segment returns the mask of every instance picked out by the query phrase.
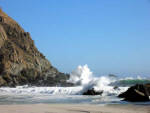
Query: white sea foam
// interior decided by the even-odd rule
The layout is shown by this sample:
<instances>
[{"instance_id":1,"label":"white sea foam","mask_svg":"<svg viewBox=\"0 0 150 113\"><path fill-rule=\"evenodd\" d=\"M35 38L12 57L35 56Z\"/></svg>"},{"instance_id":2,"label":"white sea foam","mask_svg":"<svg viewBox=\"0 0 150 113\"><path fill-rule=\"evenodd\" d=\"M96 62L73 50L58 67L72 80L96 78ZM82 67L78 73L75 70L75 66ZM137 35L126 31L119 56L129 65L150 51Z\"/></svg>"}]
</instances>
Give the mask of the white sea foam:
<instances>
[{"instance_id":1,"label":"white sea foam","mask_svg":"<svg viewBox=\"0 0 150 113\"><path fill-rule=\"evenodd\" d=\"M107 76L95 77L88 67L88 65L83 65L85 66L78 66L77 69L74 70L70 75L70 80L69 78L68 82L71 82L77 85L80 85L85 87L86 86L90 86L94 87L93 86L101 88L108 85L109 84L111 84L109 83L113 81L109 79L111 78L105 77Z\"/></svg>"},{"instance_id":2,"label":"white sea foam","mask_svg":"<svg viewBox=\"0 0 150 113\"><path fill-rule=\"evenodd\" d=\"M72 72L70 75L70 79L67 81L73 83L77 85L86 85L90 83L93 78L93 74L92 73L88 67L89 66L85 65L83 66L78 66L77 69L76 69L73 71Z\"/></svg>"},{"instance_id":3,"label":"white sea foam","mask_svg":"<svg viewBox=\"0 0 150 113\"><path fill-rule=\"evenodd\" d=\"M111 94L118 94L126 90L127 90L128 87L121 87L117 89L114 89L113 86L108 85L112 82L115 82L116 80L111 78L107 76L95 77L91 71L88 67L88 65L83 65L85 66L78 66L77 69L74 70L70 75L71 75L69 80L68 81L73 83L77 85L80 85L82 88L83 89L82 92L87 91L85 90L93 88L97 91L103 91L105 95L108 94L106 95Z\"/></svg>"},{"instance_id":4,"label":"white sea foam","mask_svg":"<svg viewBox=\"0 0 150 113\"><path fill-rule=\"evenodd\" d=\"M149 80L149 78L143 77L142 77L139 75L135 77L129 77L121 78L118 80Z\"/></svg>"},{"instance_id":5,"label":"white sea foam","mask_svg":"<svg viewBox=\"0 0 150 113\"><path fill-rule=\"evenodd\" d=\"M69 80L67 81L70 82L71 82L77 85L76 87L33 87L23 86L19 86L15 88L0 88L1 95L2 94L42 94L59 95L79 95L81 94L88 89L93 88L97 91L102 91L104 92L103 95L112 95L112 94L116 95L127 90L128 87L120 87L116 89L114 89L114 87L109 85L110 83L115 81L115 79L113 79L107 76L95 77L91 71L88 67L88 65L83 65L85 66L79 66L69 75L71 75Z\"/></svg>"},{"instance_id":6,"label":"white sea foam","mask_svg":"<svg viewBox=\"0 0 150 113\"><path fill-rule=\"evenodd\" d=\"M26 87L26 88L22 86L18 86L20 87L12 88L7 88L9 87L4 88L0 88L0 93L1 91L0 95L14 95L12 94L18 95L16 94L23 95L35 95L35 94L39 95L43 94L46 95L44 94L55 95L81 95L84 90L84 88L80 86L74 87ZM103 92L103 96L108 95L116 95L127 90L127 87L120 87L120 88L115 90L114 88L110 86L107 86L103 88L104 94Z\"/></svg>"},{"instance_id":7,"label":"white sea foam","mask_svg":"<svg viewBox=\"0 0 150 113\"><path fill-rule=\"evenodd\" d=\"M129 87L120 87L123 82L124 85L121 86L128 86L128 85L133 79L133 83L135 83L139 81L144 81L143 77L131 78L132 77L120 78L109 76L105 76L95 77L92 72L88 67L88 65L83 65L85 66L79 66L70 74L71 76L68 82L71 82L77 85L74 87L31 87L27 85L25 86L17 86L16 88L2 87L0 89L0 104L19 104L26 103L31 104L36 103L77 103L102 104L117 104L115 103L121 104L122 102L120 98L117 98L117 95L121 93L126 91ZM103 91L103 94L100 96L83 96L82 93L88 89L91 89L89 88L93 88L97 91ZM150 79L145 79L145 83L146 81ZM119 86L117 87L113 88L115 87L113 86Z\"/></svg>"},{"instance_id":8,"label":"white sea foam","mask_svg":"<svg viewBox=\"0 0 150 113\"><path fill-rule=\"evenodd\" d=\"M5 88L0 88L1 95L2 94L44 94L57 95L61 94L68 95L73 95L78 94L78 91L79 93L82 89L83 88L79 86L77 87L29 87L19 86L15 88L3 87Z\"/></svg>"}]
</instances>

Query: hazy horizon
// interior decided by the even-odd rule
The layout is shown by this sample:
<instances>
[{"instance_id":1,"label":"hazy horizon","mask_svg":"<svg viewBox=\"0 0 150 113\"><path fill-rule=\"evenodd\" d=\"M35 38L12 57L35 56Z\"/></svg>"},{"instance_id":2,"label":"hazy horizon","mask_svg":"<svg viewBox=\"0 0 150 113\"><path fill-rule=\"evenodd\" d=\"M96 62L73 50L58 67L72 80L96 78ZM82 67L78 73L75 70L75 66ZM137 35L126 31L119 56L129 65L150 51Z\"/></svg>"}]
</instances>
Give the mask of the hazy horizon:
<instances>
[{"instance_id":1,"label":"hazy horizon","mask_svg":"<svg viewBox=\"0 0 150 113\"><path fill-rule=\"evenodd\" d=\"M91 70L93 72L97 75L115 74L120 75L129 75L138 76L136 75L146 76L150 75L150 52L150 31L150 0L129 0L123 1L119 0L109 1L101 0L103 1L96 0L92 1L88 0L79 0L73 1L67 0L61 1L63 0L46 0L42 3L40 0L36 1L26 0L21 0L10 1L0 0L0 5L4 11L21 25L25 30L30 33L37 47L58 70L68 73L75 69L78 65L82 65L87 64Z\"/></svg>"}]
</instances>

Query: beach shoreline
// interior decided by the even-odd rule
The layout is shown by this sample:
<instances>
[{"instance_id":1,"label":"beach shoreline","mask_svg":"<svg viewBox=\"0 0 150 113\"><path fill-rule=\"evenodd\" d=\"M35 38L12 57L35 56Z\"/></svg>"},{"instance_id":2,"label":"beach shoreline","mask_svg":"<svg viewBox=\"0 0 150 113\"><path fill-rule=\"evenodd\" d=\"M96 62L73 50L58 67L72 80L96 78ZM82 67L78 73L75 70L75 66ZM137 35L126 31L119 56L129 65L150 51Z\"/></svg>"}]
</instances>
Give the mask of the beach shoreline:
<instances>
[{"instance_id":1,"label":"beach shoreline","mask_svg":"<svg viewBox=\"0 0 150 113\"><path fill-rule=\"evenodd\" d=\"M150 113L150 105L145 106L141 105L99 105L81 104L22 104L20 105L0 105L0 113Z\"/></svg>"}]
</instances>

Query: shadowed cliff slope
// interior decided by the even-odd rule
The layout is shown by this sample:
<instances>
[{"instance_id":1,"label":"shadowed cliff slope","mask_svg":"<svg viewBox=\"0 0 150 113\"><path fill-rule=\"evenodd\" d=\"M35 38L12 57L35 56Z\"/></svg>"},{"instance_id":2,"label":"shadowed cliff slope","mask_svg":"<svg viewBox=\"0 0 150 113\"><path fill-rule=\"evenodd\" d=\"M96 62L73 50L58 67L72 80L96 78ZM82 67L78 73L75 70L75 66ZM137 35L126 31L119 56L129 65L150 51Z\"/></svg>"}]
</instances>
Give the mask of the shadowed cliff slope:
<instances>
[{"instance_id":1,"label":"shadowed cliff slope","mask_svg":"<svg viewBox=\"0 0 150 113\"><path fill-rule=\"evenodd\" d=\"M19 25L17 22L16 22L1 10L0 11L0 86L12 86L28 84L33 85L46 85L50 86L57 85L66 85L66 79L68 79L68 75L61 73L55 68L51 65L51 63L47 60L43 54L38 51L34 44L34 42L31 38L29 33L24 31Z\"/></svg>"}]
</instances>

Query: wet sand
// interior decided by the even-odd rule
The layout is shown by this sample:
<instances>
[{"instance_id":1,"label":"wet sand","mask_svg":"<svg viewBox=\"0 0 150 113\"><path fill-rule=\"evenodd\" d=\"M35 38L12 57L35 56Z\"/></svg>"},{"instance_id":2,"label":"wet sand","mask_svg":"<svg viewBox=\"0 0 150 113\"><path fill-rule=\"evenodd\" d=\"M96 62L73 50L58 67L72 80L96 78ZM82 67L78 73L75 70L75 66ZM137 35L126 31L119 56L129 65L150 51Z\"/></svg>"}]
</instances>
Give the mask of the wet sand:
<instances>
[{"instance_id":1,"label":"wet sand","mask_svg":"<svg viewBox=\"0 0 150 113\"><path fill-rule=\"evenodd\" d=\"M24 105L0 105L0 113L150 113L150 105L145 106L137 105L107 105L103 106L99 105L92 105L74 104L28 104Z\"/></svg>"}]
</instances>

